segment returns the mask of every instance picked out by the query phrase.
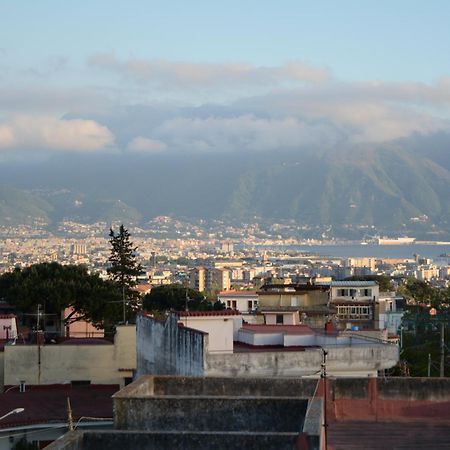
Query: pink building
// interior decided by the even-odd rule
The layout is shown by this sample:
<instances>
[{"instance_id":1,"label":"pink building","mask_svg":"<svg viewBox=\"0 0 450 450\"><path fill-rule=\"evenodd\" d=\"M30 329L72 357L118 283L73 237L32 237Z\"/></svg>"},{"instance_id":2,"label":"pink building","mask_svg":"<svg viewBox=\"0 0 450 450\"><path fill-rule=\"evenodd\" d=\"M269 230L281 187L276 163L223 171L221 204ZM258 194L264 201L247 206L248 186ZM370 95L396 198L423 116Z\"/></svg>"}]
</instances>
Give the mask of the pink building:
<instances>
[{"instance_id":1,"label":"pink building","mask_svg":"<svg viewBox=\"0 0 450 450\"><path fill-rule=\"evenodd\" d=\"M104 330L94 327L92 323L84 320L80 320L71 323L65 327L65 336L73 338L89 338L96 337L100 338L104 337ZM64 317L68 317L74 310L71 308L66 308L63 313ZM72 320L80 315L76 313L71 316Z\"/></svg>"},{"instance_id":2,"label":"pink building","mask_svg":"<svg viewBox=\"0 0 450 450\"><path fill-rule=\"evenodd\" d=\"M13 314L7 314L1 315L0 313L0 340L8 340L17 338L17 325L16 316Z\"/></svg>"}]
</instances>

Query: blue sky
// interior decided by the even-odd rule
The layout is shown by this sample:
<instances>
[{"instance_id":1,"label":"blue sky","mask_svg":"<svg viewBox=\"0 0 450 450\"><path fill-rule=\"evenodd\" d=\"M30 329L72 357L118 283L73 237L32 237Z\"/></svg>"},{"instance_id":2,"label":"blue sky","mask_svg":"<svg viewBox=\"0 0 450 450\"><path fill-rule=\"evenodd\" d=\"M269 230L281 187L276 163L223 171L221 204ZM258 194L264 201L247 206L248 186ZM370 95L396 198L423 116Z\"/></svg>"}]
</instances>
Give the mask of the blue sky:
<instances>
[{"instance_id":1,"label":"blue sky","mask_svg":"<svg viewBox=\"0 0 450 450\"><path fill-rule=\"evenodd\" d=\"M27 149L95 151L110 148L140 151L167 151L187 141L200 150L220 149L220 139L231 145L251 141L250 150L262 145L258 135L274 136L272 150L278 145L298 146L315 140L322 135L330 136L330 145L343 137L353 142L390 140L416 133L433 133L449 129L450 47L450 2L403 0L277 1L129 1L16 0L0 2L0 151L17 152ZM141 114L133 136L129 131L129 121L136 120L137 109ZM293 138L286 143L285 134Z\"/></svg>"},{"instance_id":2,"label":"blue sky","mask_svg":"<svg viewBox=\"0 0 450 450\"><path fill-rule=\"evenodd\" d=\"M13 67L27 66L57 55L67 57L75 64L81 64L91 53L111 51L125 57L131 55L147 58L159 58L205 62L247 62L259 65L277 65L295 58L331 68L338 77L348 79L412 80L430 82L450 72L450 1L391 0L387 1L356 0L326 1L228 1L224 2L204 1L135 1L100 0L94 1L50 0L30 1L16 0L1 2L0 44Z\"/></svg>"}]
</instances>

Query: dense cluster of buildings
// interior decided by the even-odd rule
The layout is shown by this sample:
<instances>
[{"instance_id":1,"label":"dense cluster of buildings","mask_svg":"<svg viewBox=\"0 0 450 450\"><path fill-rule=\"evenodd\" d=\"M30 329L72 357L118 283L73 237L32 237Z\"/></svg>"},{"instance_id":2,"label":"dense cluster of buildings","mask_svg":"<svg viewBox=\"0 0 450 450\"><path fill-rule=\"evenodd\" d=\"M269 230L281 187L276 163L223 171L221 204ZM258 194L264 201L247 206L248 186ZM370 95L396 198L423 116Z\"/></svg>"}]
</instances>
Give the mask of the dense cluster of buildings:
<instances>
[{"instance_id":1,"label":"dense cluster of buildings","mask_svg":"<svg viewBox=\"0 0 450 450\"><path fill-rule=\"evenodd\" d=\"M188 302L184 311L168 311L163 318L149 311L138 316L136 324L118 325L112 337L82 319L64 327L54 318L29 339L14 313L0 301L0 391L0 449L9 449L23 437L43 447L65 432L80 427L82 434L72 434L70 447L65 447L68 438L57 441L49 448L114 448L120 440L122 449L145 436L157 448L180 446L193 449L205 432L245 448L292 448L294 441L300 449L323 448L328 386L325 381L328 377L341 391L328 391L334 403L346 390L336 381L351 378L356 384L387 375L400 359L399 334L406 300L394 292L383 292L377 282L360 279L368 276L385 274L393 279L392 290L410 276L439 286L447 286L449 281L449 259L444 255L437 261L415 255L408 259L361 257L340 258L319 256L281 248L270 249L248 242L248 234L241 239L186 226L163 217L155 220L158 236L137 229L132 236L144 268L136 287L142 295L159 285L181 284L203 292L215 293L226 309L213 311L190 311ZM102 226L77 228L76 224L66 223L64 227L65 236L6 237L0 243L0 266L3 271L37 262L52 261L87 265L90 270L106 276L109 244ZM252 427L239 423L235 427L223 421L231 411L251 411ZM204 422L199 398L219 412L216 422ZM175 417L173 411L183 411L184 415L196 410L189 429ZM269 432L263 426L276 408L280 408L279 423ZM40 416L33 405L46 401L46 392L51 392L52 411L43 408ZM279 383L298 387L298 393L273 390ZM97 400L99 407L86 407L82 399L87 395ZM149 422L134 406L137 401L154 420ZM291 426L288 422L293 413L302 420ZM115 413L113 418L111 393L120 390L114 397ZM85 430L102 427L94 437ZM233 383L245 393L232 393ZM254 236L259 231L247 226ZM71 312L61 311L61 319ZM170 422L173 431L164 429ZM229 235L243 230L233 229Z\"/></svg>"}]
</instances>

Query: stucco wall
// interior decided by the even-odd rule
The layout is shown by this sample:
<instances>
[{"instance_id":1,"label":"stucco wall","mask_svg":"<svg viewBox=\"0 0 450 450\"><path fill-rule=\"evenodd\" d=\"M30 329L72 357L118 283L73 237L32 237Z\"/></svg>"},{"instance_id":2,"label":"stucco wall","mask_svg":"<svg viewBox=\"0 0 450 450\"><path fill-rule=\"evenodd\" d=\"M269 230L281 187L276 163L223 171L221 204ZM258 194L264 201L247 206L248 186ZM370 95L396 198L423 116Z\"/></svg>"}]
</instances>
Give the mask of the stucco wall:
<instances>
[{"instance_id":1,"label":"stucco wall","mask_svg":"<svg viewBox=\"0 0 450 450\"><path fill-rule=\"evenodd\" d=\"M3 390L4 384L4 352L0 352L0 392L4 391Z\"/></svg>"},{"instance_id":2,"label":"stucco wall","mask_svg":"<svg viewBox=\"0 0 450 450\"><path fill-rule=\"evenodd\" d=\"M166 321L158 321L152 318L140 315L137 319L137 364L136 377L146 374L187 375L203 375L204 369L204 354L206 353L208 344L207 335L197 330L178 326L176 316L169 316Z\"/></svg>"},{"instance_id":3,"label":"stucco wall","mask_svg":"<svg viewBox=\"0 0 450 450\"><path fill-rule=\"evenodd\" d=\"M323 358L322 349L307 349L303 351L287 351L249 352L220 355L207 354L206 359L205 374L209 376L282 376L290 377L299 376L318 376ZM376 376L378 370L394 366L398 360L398 350L396 346L388 345L384 346L355 346L343 348L328 348L327 363L327 371L330 375L341 376Z\"/></svg>"},{"instance_id":4,"label":"stucco wall","mask_svg":"<svg viewBox=\"0 0 450 450\"><path fill-rule=\"evenodd\" d=\"M233 349L233 343L234 321L232 317L208 317L204 316L198 317L182 317L178 320L187 327L196 329L208 333L208 350L212 353L218 352L219 353L232 353Z\"/></svg>"},{"instance_id":5,"label":"stucco wall","mask_svg":"<svg viewBox=\"0 0 450 450\"><path fill-rule=\"evenodd\" d=\"M132 376L132 370L136 367L135 336L135 327L131 325L118 327L115 344L99 345L10 345L5 346L4 357L4 385L17 385L22 380L29 384L55 384L81 380L88 380L94 384L124 384L124 378Z\"/></svg>"}]
</instances>

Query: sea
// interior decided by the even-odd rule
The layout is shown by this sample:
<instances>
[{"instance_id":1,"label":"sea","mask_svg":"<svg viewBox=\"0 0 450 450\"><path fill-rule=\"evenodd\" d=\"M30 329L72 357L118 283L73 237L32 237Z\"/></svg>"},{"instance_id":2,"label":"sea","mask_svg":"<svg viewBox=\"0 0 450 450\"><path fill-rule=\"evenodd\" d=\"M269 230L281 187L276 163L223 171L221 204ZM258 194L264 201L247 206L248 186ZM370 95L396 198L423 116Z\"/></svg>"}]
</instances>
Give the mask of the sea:
<instances>
[{"instance_id":1,"label":"sea","mask_svg":"<svg viewBox=\"0 0 450 450\"><path fill-rule=\"evenodd\" d=\"M359 244L338 244L334 245L298 245L272 246L279 250L283 248L313 255L344 258L356 257L392 258L405 259L413 259L415 254L425 258L430 258L437 262L447 263L450 259L450 245L432 244L383 245L371 244L364 245ZM271 247L264 247L268 249Z\"/></svg>"}]
</instances>

